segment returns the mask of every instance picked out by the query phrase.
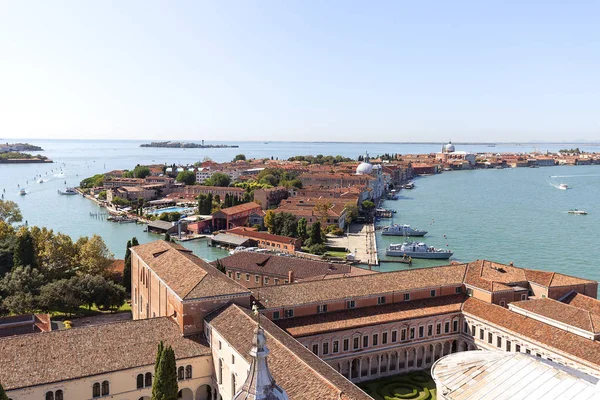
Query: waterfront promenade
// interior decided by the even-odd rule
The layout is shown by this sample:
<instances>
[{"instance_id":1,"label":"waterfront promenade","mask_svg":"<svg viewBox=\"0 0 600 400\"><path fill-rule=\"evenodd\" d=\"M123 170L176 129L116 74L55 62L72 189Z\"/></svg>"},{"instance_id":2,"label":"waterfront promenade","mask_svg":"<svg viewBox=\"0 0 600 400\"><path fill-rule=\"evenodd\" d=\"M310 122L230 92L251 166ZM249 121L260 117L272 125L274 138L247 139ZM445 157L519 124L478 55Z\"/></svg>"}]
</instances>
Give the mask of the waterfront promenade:
<instances>
[{"instance_id":1,"label":"waterfront promenade","mask_svg":"<svg viewBox=\"0 0 600 400\"><path fill-rule=\"evenodd\" d=\"M373 224L360 224L356 223L350 225L349 234L342 237L328 237L328 243L330 246L347 248L350 253L355 253L355 259L364 264L369 264L372 266L378 265L379 261L377 253L377 248L374 228Z\"/></svg>"}]
</instances>

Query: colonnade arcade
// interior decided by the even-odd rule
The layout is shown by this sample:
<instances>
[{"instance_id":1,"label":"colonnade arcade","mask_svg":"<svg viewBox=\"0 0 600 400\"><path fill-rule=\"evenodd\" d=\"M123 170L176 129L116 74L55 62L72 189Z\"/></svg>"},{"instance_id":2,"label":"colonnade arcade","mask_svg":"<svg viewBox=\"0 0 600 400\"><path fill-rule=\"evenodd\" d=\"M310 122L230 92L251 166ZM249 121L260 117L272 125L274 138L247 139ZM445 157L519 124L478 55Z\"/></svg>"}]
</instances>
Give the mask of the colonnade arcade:
<instances>
[{"instance_id":1,"label":"colonnade arcade","mask_svg":"<svg viewBox=\"0 0 600 400\"><path fill-rule=\"evenodd\" d=\"M434 362L443 356L457 352L477 349L473 343L460 339L454 339L420 344L359 355L352 357L346 357L340 360L328 360L329 364L333 366L337 371L353 382L365 381L387 376L403 374L412 371L430 368Z\"/></svg>"}]
</instances>

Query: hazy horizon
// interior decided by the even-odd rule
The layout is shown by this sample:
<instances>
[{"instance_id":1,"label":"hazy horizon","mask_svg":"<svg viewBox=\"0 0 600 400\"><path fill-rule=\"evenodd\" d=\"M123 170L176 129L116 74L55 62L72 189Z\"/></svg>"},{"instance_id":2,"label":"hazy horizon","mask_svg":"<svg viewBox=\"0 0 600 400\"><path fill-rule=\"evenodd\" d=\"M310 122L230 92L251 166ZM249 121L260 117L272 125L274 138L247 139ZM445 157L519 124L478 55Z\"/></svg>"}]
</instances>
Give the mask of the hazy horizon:
<instances>
[{"instance_id":1,"label":"hazy horizon","mask_svg":"<svg viewBox=\"0 0 600 400\"><path fill-rule=\"evenodd\" d=\"M98 3L73 1L45 2L40 1L0 3L0 136L15 139L91 139L166 140L351 142L410 143L478 142L483 143L582 143L600 140L600 59L596 16L600 13L600 3L585 1L574 7L570 3L499 1L486 2L462 1L451 3L386 1L370 3L356 1L255 3L230 1L212 2L107 1Z\"/></svg>"}]
</instances>

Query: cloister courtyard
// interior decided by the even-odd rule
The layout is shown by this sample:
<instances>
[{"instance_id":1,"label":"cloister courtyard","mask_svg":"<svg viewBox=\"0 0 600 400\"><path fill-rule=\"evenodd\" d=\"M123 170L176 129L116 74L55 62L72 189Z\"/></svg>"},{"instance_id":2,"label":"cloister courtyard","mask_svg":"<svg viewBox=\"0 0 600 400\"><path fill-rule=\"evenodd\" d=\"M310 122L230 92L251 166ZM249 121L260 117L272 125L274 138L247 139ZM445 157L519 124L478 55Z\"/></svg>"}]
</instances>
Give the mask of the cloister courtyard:
<instances>
[{"instance_id":1,"label":"cloister courtyard","mask_svg":"<svg viewBox=\"0 0 600 400\"><path fill-rule=\"evenodd\" d=\"M436 393L435 384L428 372L424 371L418 371L405 374L379 379L358 384L359 387L376 400L436 400Z\"/></svg>"}]
</instances>

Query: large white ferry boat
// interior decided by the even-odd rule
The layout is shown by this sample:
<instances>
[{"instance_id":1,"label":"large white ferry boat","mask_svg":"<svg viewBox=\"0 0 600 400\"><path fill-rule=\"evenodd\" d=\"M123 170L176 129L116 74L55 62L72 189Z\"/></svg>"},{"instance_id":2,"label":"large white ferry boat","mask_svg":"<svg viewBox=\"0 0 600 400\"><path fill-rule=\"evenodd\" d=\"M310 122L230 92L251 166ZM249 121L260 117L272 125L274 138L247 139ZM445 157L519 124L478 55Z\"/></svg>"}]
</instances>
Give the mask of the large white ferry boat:
<instances>
[{"instance_id":1,"label":"large white ferry boat","mask_svg":"<svg viewBox=\"0 0 600 400\"><path fill-rule=\"evenodd\" d=\"M389 226L383 227L382 231L382 235L391 236L408 236L421 237L427 234L427 231L420 230L411 228L411 226L406 224L394 224Z\"/></svg>"}]
</instances>

